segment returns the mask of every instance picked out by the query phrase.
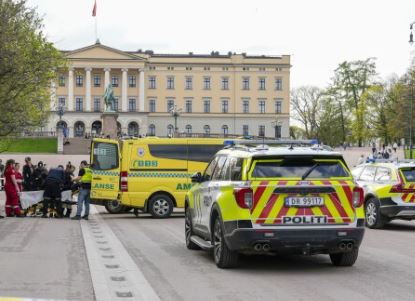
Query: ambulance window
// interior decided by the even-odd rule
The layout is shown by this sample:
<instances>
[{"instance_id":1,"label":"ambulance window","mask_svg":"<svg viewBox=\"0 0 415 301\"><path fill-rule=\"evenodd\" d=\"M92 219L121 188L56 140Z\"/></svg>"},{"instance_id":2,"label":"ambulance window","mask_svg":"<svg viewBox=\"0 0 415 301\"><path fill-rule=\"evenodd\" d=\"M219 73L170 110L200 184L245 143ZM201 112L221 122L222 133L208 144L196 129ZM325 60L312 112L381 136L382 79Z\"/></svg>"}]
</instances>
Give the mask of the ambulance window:
<instances>
[{"instance_id":1,"label":"ambulance window","mask_svg":"<svg viewBox=\"0 0 415 301\"><path fill-rule=\"evenodd\" d=\"M360 176L359 180L368 181L374 181L374 179L376 168L373 166L367 166L365 168Z\"/></svg>"},{"instance_id":2,"label":"ambulance window","mask_svg":"<svg viewBox=\"0 0 415 301\"><path fill-rule=\"evenodd\" d=\"M148 147L150 152L153 157L163 158L167 159L186 160L188 159L187 152L187 145L185 144L167 144L169 145L156 144L150 145L149 143Z\"/></svg>"},{"instance_id":3,"label":"ambulance window","mask_svg":"<svg viewBox=\"0 0 415 301\"><path fill-rule=\"evenodd\" d=\"M188 147L188 155L189 161L205 162L209 162L211 159L219 150L223 149L223 145L215 145L193 144L189 144Z\"/></svg>"},{"instance_id":4,"label":"ambulance window","mask_svg":"<svg viewBox=\"0 0 415 301\"><path fill-rule=\"evenodd\" d=\"M381 182L386 181L390 181L391 179L391 171L389 168L379 167L378 166L375 177L375 181L379 181Z\"/></svg>"},{"instance_id":5,"label":"ambulance window","mask_svg":"<svg viewBox=\"0 0 415 301\"><path fill-rule=\"evenodd\" d=\"M93 169L98 170L109 170L118 168L119 164L118 153L118 145L116 144L99 142L95 142L93 152Z\"/></svg>"},{"instance_id":6,"label":"ambulance window","mask_svg":"<svg viewBox=\"0 0 415 301\"><path fill-rule=\"evenodd\" d=\"M222 178L221 176L223 172L225 169L225 165L227 158L226 156L220 156L218 160L218 162L213 175L212 178L212 180L221 180Z\"/></svg>"}]
</instances>

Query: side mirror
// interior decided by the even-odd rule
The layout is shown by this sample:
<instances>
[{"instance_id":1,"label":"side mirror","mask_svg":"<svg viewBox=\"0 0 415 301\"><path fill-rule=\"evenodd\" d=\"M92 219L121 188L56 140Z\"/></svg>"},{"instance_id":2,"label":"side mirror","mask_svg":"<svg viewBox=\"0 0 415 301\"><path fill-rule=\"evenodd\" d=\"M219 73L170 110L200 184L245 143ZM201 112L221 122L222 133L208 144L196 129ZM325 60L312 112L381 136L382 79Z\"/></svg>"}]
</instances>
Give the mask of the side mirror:
<instances>
[{"instance_id":1,"label":"side mirror","mask_svg":"<svg viewBox=\"0 0 415 301\"><path fill-rule=\"evenodd\" d=\"M194 183L198 183L202 182L202 174L199 172L194 173L191 177L191 182Z\"/></svg>"}]
</instances>

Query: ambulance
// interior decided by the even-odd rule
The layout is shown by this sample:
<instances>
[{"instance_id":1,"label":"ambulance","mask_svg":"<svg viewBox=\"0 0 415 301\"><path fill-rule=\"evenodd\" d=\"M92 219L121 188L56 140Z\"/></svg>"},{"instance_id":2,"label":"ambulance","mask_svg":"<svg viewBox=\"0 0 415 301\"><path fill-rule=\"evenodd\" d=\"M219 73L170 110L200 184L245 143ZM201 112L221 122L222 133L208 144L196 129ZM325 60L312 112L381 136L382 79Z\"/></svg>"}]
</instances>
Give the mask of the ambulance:
<instances>
[{"instance_id":1,"label":"ambulance","mask_svg":"<svg viewBox=\"0 0 415 301\"><path fill-rule=\"evenodd\" d=\"M92 141L90 158L92 173L91 199L93 203L105 205L110 212L115 213L127 209L135 208L149 213L156 218L166 218L170 216L174 208L183 208L186 193L192 186L191 175L197 171L204 170L207 164L217 151L221 150L224 146L225 140L214 138L168 138L148 137L122 140L101 139L97 138Z\"/></svg>"}]
</instances>

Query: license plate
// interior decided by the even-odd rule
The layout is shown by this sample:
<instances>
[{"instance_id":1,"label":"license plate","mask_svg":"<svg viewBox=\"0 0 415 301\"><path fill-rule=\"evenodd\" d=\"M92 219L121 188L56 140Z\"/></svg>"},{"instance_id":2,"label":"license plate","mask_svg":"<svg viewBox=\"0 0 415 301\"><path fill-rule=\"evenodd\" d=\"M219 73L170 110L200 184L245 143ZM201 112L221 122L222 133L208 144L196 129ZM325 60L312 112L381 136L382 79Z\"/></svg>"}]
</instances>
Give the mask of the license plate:
<instances>
[{"instance_id":1,"label":"license plate","mask_svg":"<svg viewBox=\"0 0 415 301\"><path fill-rule=\"evenodd\" d=\"M324 206L324 198L320 197L287 197L285 200L285 206L290 207L307 207Z\"/></svg>"}]
</instances>

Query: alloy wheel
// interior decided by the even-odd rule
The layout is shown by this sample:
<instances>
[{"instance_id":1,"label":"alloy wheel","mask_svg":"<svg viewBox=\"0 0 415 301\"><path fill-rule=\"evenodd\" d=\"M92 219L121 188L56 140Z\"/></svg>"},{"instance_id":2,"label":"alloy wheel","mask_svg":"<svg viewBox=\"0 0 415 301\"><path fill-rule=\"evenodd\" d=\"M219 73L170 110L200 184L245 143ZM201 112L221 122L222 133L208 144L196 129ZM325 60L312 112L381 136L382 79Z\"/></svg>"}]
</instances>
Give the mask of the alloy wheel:
<instances>
[{"instance_id":1,"label":"alloy wheel","mask_svg":"<svg viewBox=\"0 0 415 301\"><path fill-rule=\"evenodd\" d=\"M214 253L215 261L217 262L221 261L220 260L222 249L222 231L221 224L219 219L217 219L215 220L214 231Z\"/></svg>"},{"instance_id":2,"label":"alloy wheel","mask_svg":"<svg viewBox=\"0 0 415 301\"><path fill-rule=\"evenodd\" d=\"M374 203L371 202L367 205L366 210L366 219L369 226L373 226L376 222L377 218L377 211L376 207Z\"/></svg>"}]
</instances>

